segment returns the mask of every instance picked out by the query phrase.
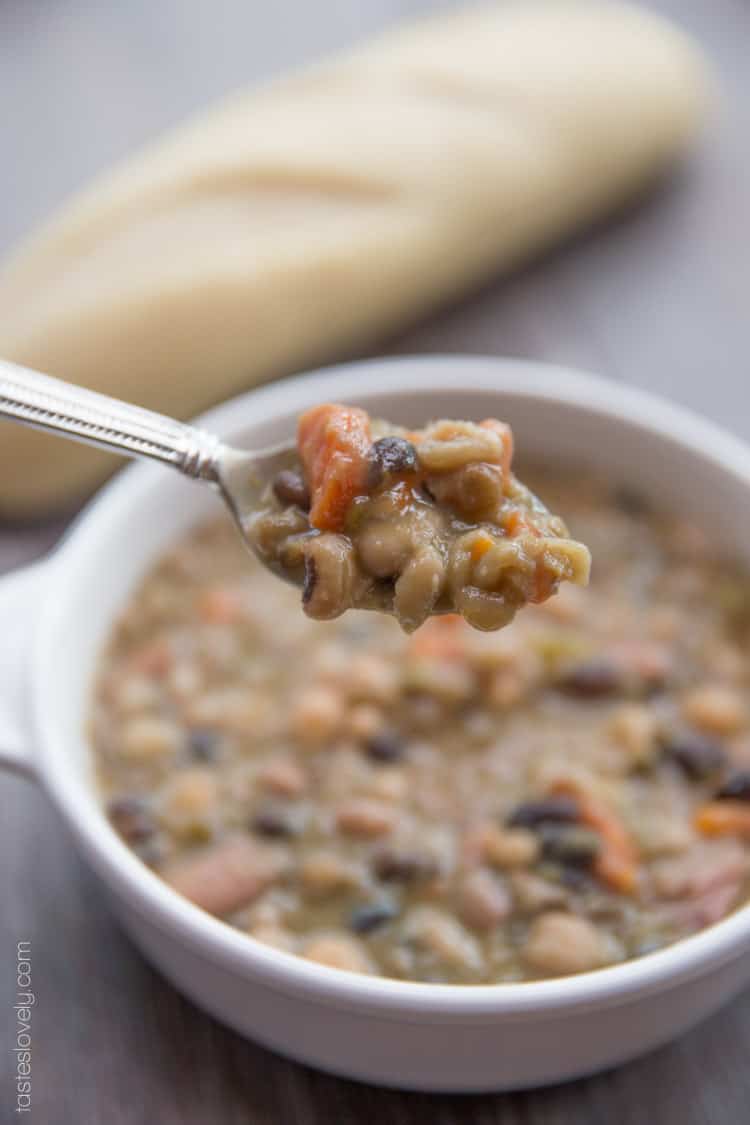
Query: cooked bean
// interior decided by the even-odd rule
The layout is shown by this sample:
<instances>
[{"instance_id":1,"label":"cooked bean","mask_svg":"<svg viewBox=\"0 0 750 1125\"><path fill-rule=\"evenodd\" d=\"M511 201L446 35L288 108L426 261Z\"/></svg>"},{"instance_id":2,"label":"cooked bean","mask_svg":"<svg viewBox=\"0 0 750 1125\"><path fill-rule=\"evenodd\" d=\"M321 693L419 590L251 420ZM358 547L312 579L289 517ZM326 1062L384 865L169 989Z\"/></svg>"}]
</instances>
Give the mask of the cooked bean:
<instances>
[{"instance_id":1,"label":"cooked bean","mask_svg":"<svg viewBox=\"0 0 750 1125\"><path fill-rule=\"evenodd\" d=\"M244 836L232 835L206 850L180 858L164 869L162 876L174 889L210 913L224 915L231 913L252 902L269 886L279 879L288 865L288 855Z\"/></svg>"},{"instance_id":2,"label":"cooked bean","mask_svg":"<svg viewBox=\"0 0 750 1125\"><path fill-rule=\"evenodd\" d=\"M746 801L750 801L750 770L740 770L730 775L717 792L716 797L719 799L725 799Z\"/></svg>"},{"instance_id":3,"label":"cooked bean","mask_svg":"<svg viewBox=\"0 0 750 1125\"><path fill-rule=\"evenodd\" d=\"M385 476L391 474L407 474L416 472L418 468L418 461L416 448L410 441L399 436L386 436L377 440L370 448L367 484L368 490L373 490L381 484Z\"/></svg>"},{"instance_id":4,"label":"cooked bean","mask_svg":"<svg viewBox=\"0 0 750 1125\"><path fill-rule=\"evenodd\" d=\"M304 568L302 592L302 605L307 606L313 597L318 579L318 575L317 566L314 557L308 554L304 560Z\"/></svg>"},{"instance_id":5,"label":"cooked bean","mask_svg":"<svg viewBox=\"0 0 750 1125\"><path fill-rule=\"evenodd\" d=\"M515 871L509 876L516 906L520 914L534 914L544 911L564 906L568 900L568 895L563 887L531 872L523 871Z\"/></svg>"},{"instance_id":6,"label":"cooked bean","mask_svg":"<svg viewBox=\"0 0 750 1125\"><path fill-rule=\"evenodd\" d=\"M130 844L136 844L150 839L156 831L156 825L147 803L141 798L134 796L127 796L114 799L108 803L106 812L111 824L122 838Z\"/></svg>"},{"instance_id":7,"label":"cooked bean","mask_svg":"<svg viewBox=\"0 0 750 1125\"><path fill-rule=\"evenodd\" d=\"M412 632L430 616L442 592L445 579L445 568L442 558L434 546L426 545L416 551L396 581L393 602L395 612L403 628L408 632Z\"/></svg>"},{"instance_id":8,"label":"cooked bean","mask_svg":"<svg viewBox=\"0 0 750 1125\"><path fill-rule=\"evenodd\" d=\"M293 733L304 745L317 746L331 739L341 727L344 717L344 709L340 695L332 688L321 685L305 689L291 705L290 723Z\"/></svg>"},{"instance_id":9,"label":"cooked bean","mask_svg":"<svg viewBox=\"0 0 750 1125\"><path fill-rule=\"evenodd\" d=\"M349 698L374 702L385 707L395 702L398 697L400 689L400 677L396 668L391 665L385 657L364 653L355 653L347 664L341 688Z\"/></svg>"},{"instance_id":10,"label":"cooked bean","mask_svg":"<svg viewBox=\"0 0 750 1125\"><path fill-rule=\"evenodd\" d=\"M370 797L395 805L404 803L409 791L409 781L407 772L403 769L383 763L363 788L363 793Z\"/></svg>"},{"instance_id":11,"label":"cooked bean","mask_svg":"<svg viewBox=\"0 0 750 1125\"><path fill-rule=\"evenodd\" d=\"M480 845L482 858L491 865L503 869L511 869L531 866L539 856L540 844L537 835L523 827L504 829L489 824L483 833Z\"/></svg>"},{"instance_id":12,"label":"cooked bean","mask_svg":"<svg viewBox=\"0 0 750 1125\"><path fill-rule=\"evenodd\" d=\"M268 803L262 805L256 810L251 819L251 826L254 832L263 836L281 838L296 836L302 830L304 818L300 814L300 810L287 806Z\"/></svg>"},{"instance_id":13,"label":"cooked bean","mask_svg":"<svg viewBox=\"0 0 750 1125\"><path fill-rule=\"evenodd\" d=\"M305 892L315 897L326 897L357 886L361 880L354 865L332 851L313 851L301 860L300 879Z\"/></svg>"},{"instance_id":14,"label":"cooked bean","mask_svg":"<svg viewBox=\"0 0 750 1125\"><path fill-rule=\"evenodd\" d=\"M565 673L558 683L559 688L567 694L583 699L597 699L607 697L621 693L624 687L621 670L617 665L604 659L599 659L579 664Z\"/></svg>"},{"instance_id":15,"label":"cooked bean","mask_svg":"<svg viewBox=\"0 0 750 1125\"><path fill-rule=\"evenodd\" d=\"M276 558L283 546L290 537L301 535L310 530L306 514L294 505L280 512L275 508L259 512L248 521L247 532L252 538L261 554L270 558Z\"/></svg>"},{"instance_id":16,"label":"cooked bean","mask_svg":"<svg viewBox=\"0 0 750 1125\"><path fill-rule=\"evenodd\" d=\"M478 868L467 875L460 889L459 896L459 909L462 920L472 929L483 931L492 929L509 916L512 909L512 902L507 889L502 881L486 869Z\"/></svg>"},{"instance_id":17,"label":"cooked bean","mask_svg":"<svg viewBox=\"0 0 750 1125\"><path fill-rule=\"evenodd\" d=\"M421 905L413 908L405 921L404 931L409 941L417 948L429 954L438 962L457 970L478 973L482 971L484 964L479 944L454 917L444 911L432 906Z\"/></svg>"},{"instance_id":18,"label":"cooked bean","mask_svg":"<svg viewBox=\"0 0 750 1125\"><path fill-rule=\"evenodd\" d=\"M582 826L547 823L540 826L540 834L543 858L565 865L577 868L589 868L594 862L601 849L601 841L596 833Z\"/></svg>"},{"instance_id":19,"label":"cooked bean","mask_svg":"<svg viewBox=\"0 0 750 1125\"><path fill-rule=\"evenodd\" d=\"M718 684L696 688L686 697L684 706L685 714L691 724L711 734L722 735L731 735L745 726L748 720L748 710L744 699L737 689Z\"/></svg>"},{"instance_id":20,"label":"cooked bean","mask_svg":"<svg viewBox=\"0 0 750 1125\"><path fill-rule=\"evenodd\" d=\"M342 535L327 533L308 538L303 544L306 590L304 608L307 615L321 621L337 617L352 605L352 598L356 575L356 564L354 558L354 550L350 541Z\"/></svg>"},{"instance_id":21,"label":"cooked bean","mask_svg":"<svg viewBox=\"0 0 750 1125\"><path fill-rule=\"evenodd\" d=\"M613 716L610 728L614 738L627 754L633 766L644 766L650 761L656 745L657 725L656 719L649 707L638 703L627 703L622 705Z\"/></svg>"},{"instance_id":22,"label":"cooked bean","mask_svg":"<svg viewBox=\"0 0 750 1125\"><path fill-rule=\"evenodd\" d=\"M379 708L367 703L362 703L354 706L348 714L346 722L346 731L356 740L365 745L384 728L384 716Z\"/></svg>"},{"instance_id":23,"label":"cooked bean","mask_svg":"<svg viewBox=\"0 0 750 1125\"><path fill-rule=\"evenodd\" d=\"M386 520L380 520L367 525L359 535L357 545L358 559L366 572L378 579L388 579L397 577L405 566L413 549L412 538L408 526Z\"/></svg>"},{"instance_id":24,"label":"cooked bean","mask_svg":"<svg viewBox=\"0 0 750 1125\"><path fill-rule=\"evenodd\" d=\"M256 776L256 782L260 787L278 795L290 798L300 796L305 790L307 786L307 778L304 769L292 759L280 757L263 764L258 770Z\"/></svg>"},{"instance_id":25,"label":"cooked bean","mask_svg":"<svg viewBox=\"0 0 750 1125\"><path fill-rule=\"evenodd\" d=\"M667 742L663 748L665 756L679 766L686 776L695 781L705 780L715 776L726 764L726 753L719 744L700 735L687 733Z\"/></svg>"},{"instance_id":26,"label":"cooked bean","mask_svg":"<svg viewBox=\"0 0 750 1125\"><path fill-rule=\"evenodd\" d=\"M360 905L353 910L349 919L349 926L354 932L365 934L370 933L391 921L398 915L398 908L392 901L382 900L377 902Z\"/></svg>"},{"instance_id":27,"label":"cooked bean","mask_svg":"<svg viewBox=\"0 0 750 1125\"><path fill-rule=\"evenodd\" d=\"M208 838L219 815L219 788L217 778L214 772L204 767L195 766L185 769L171 777L166 783L161 799L159 814L162 824L175 835L190 838Z\"/></svg>"},{"instance_id":28,"label":"cooked bean","mask_svg":"<svg viewBox=\"0 0 750 1125\"><path fill-rule=\"evenodd\" d=\"M198 762L206 763L216 761L219 739L218 732L209 728L192 728L188 735L188 751L191 758Z\"/></svg>"},{"instance_id":29,"label":"cooked bean","mask_svg":"<svg viewBox=\"0 0 750 1125\"><path fill-rule=\"evenodd\" d=\"M347 971L368 974L374 972L374 966L364 946L354 938L346 934L330 933L319 935L310 939L303 947L302 952L305 957L326 966Z\"/></svg>"},{"instance_id":30,"label":"cooked bean","mask_svg":"<svg viewBox=\"0 0 750 1125\"><path fill-rule=\"evenodd\" d=\"M437 873L437 864L434 857L423 851L391 846L379 849L374 855L372 861L374 871L377 877L384 881L389 881L409 883L413 881L432 878Z\"/></svg>"},{"instance_id":31,"label":"cooked bean","mask_svg":"<svg viewBox=\"0 0 750 1125\"><path fill-rule=\"evenodd\" d=\"M389 834L396 824L396 813L392 807L377 801L364 798L353 798L340 806L336 814L336 822L338 829L348 835L364 838L371 838Z\"/></svg>"},{"instance_id":32,"label":"cooked bean","mask_svg":"<svg viewBox=\"0 0 750 1125\"><path fill-rule=\"evenodd\" d=\"M291 953L296 951L296 940L294 935L278 923L262 922L251 925L248 929L248 934L260 942L281 951Z\"/></svg>"},{"instance_id":33,"label":"cooked bean","mask_svg":"<svg viewBox=\"0 0 750 1125\"><path fill-rule=\"evenodd\" d=\"M460 516L477 519L485 516L489 519L497 515L503 500L503 475L500 466L483 463L472 463L447 473L430 476L423 486L427 488L429 497L443 506L448 506Z\"/></svg>"},{"instance_id":34,"label":"cooked bean","mask_svg":"<svg viewBox=\"0 0 750 1125\"><path fill-rule=\"evenodd\" d=\"M603 966L609 960L605 942L601 933L592 923L583 918L564 913L550 912L541 915L532 923L527 939L522 949L522 956L535 971L551 975L562 975L595 969Z\"/></svg>"},{"instance_id":35,"label":"cooked bean","mask_svg":"<svg viewBox=\"0 0 750 1125\"><path fill-rule=\"evenodd\" d=\"M404 756L406 747L403 737L396 731L392 729L386 729L373 735L365 742L365 747L368 757L377 762L390 763L398 761Z\"/></svg>"},{"instance_id":36,"label":"cooked bean","mask_svg":"<svg viewBox=\"0 0 750 1125\"><path fill-rule=\"evenodd\" d=\"M304 511L308 511L310 506L310 493L306 482L301 472L293 469L287 469L279 472L273 480L273 491L278 500L285 505L294 505Z\"/></svg>"},{"instance_id":37,"label":"cooked bean","mask_svg":"<svg viewBox=\"0 0 750 1125\"><path fill-rule=\"evenodd\" d=\"M181 738L179 728L171 721L154 717L139 717L130 720L123 725L121 739L121 751L124 758L134 763L155 763L175 757L180 748Z\"/></svg>"},{"instance_id":38,"label":"cooked bean","mask_svg":"<svg viewBox=\"0 0 750 1125\"><path fill-rule=\"evenodd\" d=\"M564 794L556 794L537 800L527 801L516 807L507 818L506 823L510 828L535 828L547 822L576 822L579 816L579 806L575 798Z\"/></svg>"}]
</instances>

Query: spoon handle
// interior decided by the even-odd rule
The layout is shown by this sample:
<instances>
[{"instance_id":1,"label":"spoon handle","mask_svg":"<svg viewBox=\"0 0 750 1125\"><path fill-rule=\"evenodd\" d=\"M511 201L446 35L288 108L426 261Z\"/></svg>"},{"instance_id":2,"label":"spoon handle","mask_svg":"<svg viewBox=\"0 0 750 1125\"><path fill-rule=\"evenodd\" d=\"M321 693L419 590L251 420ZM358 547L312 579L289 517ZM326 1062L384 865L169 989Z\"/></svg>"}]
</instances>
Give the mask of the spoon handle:
<instances>
[{"instance_id":1,"label":"spoon handle","mask_svg":"<svg viewBox=\"0 0 750 1125\"><path fill-rule=\"evenodd\" d=\"M189 477L216 481L219 440L212 435L159 414L0 359L0 417L125 455L155 460L171 465Z\"/></svg>"}]
</instances>

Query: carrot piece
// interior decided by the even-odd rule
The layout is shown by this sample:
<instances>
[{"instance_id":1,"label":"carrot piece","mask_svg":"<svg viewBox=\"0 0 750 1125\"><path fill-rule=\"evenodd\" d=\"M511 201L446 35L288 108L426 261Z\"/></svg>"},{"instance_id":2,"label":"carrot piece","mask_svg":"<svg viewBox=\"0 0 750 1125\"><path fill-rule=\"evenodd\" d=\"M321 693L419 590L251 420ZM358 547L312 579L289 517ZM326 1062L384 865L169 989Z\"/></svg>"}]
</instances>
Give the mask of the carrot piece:
<instances>
[{"instance_id":1,"label":"carrot piece","mask_svg":"<svg viewBox=\"0 0 750 1125\"><path fill-rule=\"evenodd\" d=\"M612 807L601 802L581 785L571 780L558 782L553 788L553 792L572 796L578 804L580 820L600 836L602 847L594 865L594 873L602 882L619 893L628 894L633 892L636 886L638 866L635 846L626 828Z\"/></svg>"},{"instance_id":2,"label":"carrot piece","mask_svg":"<svg viewBox=\"0 0 750 1125\"><path fill-rule=\"evenodd\" d=\"M310 524L320 530L339 531L343 528L347 511L353 499L365 491L369 452L371 445L369 417L364 410L337 404L324 404L307 410L298 420L297 445L311 494Z\"/></svg>"},{"instance_id":3,"label":"carrot piece","mask_svg":"<svg viewBox=\"0 0 750 1125\"><path fill-rule=\"evenodd\" d=\"M525 533L538 539L541 535L540 529L517 508L513 508L505 513L502 518L502 524L508 538L515 538Z\"/></svg>"},{"instance_id":4,"label":"carrot piece","mask_svg":"<svg viewBox=\"0 0 750 1125\"><path fill-rule=\"evenodd\" d=\"M480 424L481 427L495 432L502 439L503 451L501 466L504 475L507 476L511 473L511 466L514 453L514 440L512 430L508 424L492 418L484 419Z\"/></svg>"},{"instance_id":5,"label":"carrot piece","mask_svg":"<svg viewBox=\"0 0 750 1125\"><path fill-rule=\"evenodd\" d=\"M465 656L466 625L460 615L447 614L430 617L409 639L408 650L411 657L421 660L461 661Z\"/></svg>"},{"instance_id":6,"label":"carrot piece","mask_svg":"<svg viewBox=\"0 0 750 1125\"><path fill-rule=\"evenodd\" d=\"M475 563L479 561L492 547L494 543L492 537L485 533L481 533L475 540L472 545L470 551L471 560Z\"/></svg>"},{"instance_id":7,"label":"carrot piece","mask_svg":"<svg viewBox=\"0 0 750 1125\"><path fill-rule=\"evenodd\" d=\"M750 840L750 805L740 801L722 800L710 802L700 808L696 814L695 821L696 828L704 835L711 837L729 835L736 835L743 839Z\"/></svg>"}]
</instances>

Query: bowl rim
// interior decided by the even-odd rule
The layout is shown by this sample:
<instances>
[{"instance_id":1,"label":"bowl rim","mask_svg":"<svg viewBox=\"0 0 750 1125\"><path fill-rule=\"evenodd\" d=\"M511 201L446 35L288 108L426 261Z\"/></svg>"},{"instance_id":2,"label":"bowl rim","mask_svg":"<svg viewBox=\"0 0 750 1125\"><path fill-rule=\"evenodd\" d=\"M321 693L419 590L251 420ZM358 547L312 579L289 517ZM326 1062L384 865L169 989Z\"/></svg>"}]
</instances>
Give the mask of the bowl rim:
<instances>
[{"instance_id":1,"label":"bowl rim","mask_svg":"<svg viewBox=\"0 0 750 1125\"><path fill-rule=\"evenodd\" d=\"M273 949L212 916L173 891L128 849L102 815L87 816L78 796L77 783L64 768L65 742L45 701L45 685L59 670L50 642L61 614L77 554L98 550L108 525L114 527L120 509L133 507L139 494L158 482L157 466L133 465L116 475L78 515L49 560L44 600L32 643L30 695L38 761L45 786L74 834L87 861L124 903L163 933L198 952L204 958L274 990L309 997L327 1005L417 1021L435 1017L478 1022L503 1016L537 1016L562 1009L607 1007L705 975L719 964L739 958L750 950L750 903L717 923L662 950L592 972L540 981L470 985L431 984L355 974L313 963L300 956ZM242 416L264 420L287 415L292 400L296 409L337 394L350 379L346 397L355 402L381 394L417 394L456 389L457 366L468 392L492 391L521 398L554 401L636 427L709 461L750 489L750 447L715 424L650 392L557 365L522 359L453 354L378 358L326 367L245 392L202 415L197 423L225 434Z\"/></svg>"}]
</instances>

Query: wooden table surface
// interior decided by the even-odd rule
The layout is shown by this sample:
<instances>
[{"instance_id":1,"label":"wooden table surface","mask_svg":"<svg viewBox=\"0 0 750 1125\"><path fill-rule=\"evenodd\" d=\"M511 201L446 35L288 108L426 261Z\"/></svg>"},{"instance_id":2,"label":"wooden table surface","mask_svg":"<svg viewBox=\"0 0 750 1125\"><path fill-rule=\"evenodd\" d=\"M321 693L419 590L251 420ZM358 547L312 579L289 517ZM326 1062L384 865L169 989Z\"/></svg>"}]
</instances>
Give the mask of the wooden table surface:
<instances>
[{"instance_id":1,"label":"wooden table surface","mask_svg":"<svg viewBox=\"0 0 750 1125\"><path fill-rule=\"evenodd\" d=\"M557 1125L737 1125L748 1120L750 1096L750 994L675 1044L608 1074L548 1090L500 1096L455 1097L403 1094L340 1081L283 1060L231 1033L192 1007L150 969L117 929L93 880L76 859L70 839L43 794L27 782L0 778L1 979L7 1003L0 1024L0 1122L15 1120L13 1094L1 1071L8 1065L17 940L31 941L35 992L33 1120L48 1125L266 1125L356 1125L361 1122ZM693 163L647 202L522 273L499 284L387 347L401 351L455 351L526 355L575 365L664 392L750 438L748 399L750 243L750 8L745 0L658 0L656 5L697 32L714 60L725 98L708 140ZM245 0L0 0L0 253L95 172L219 93L347 43L398 18L446 6L433 0L275 0L271 5ZM62 521L34 527L0 527L0 569L11 569L45 550L63 530Z\"/></svg>"}]
</instances>

